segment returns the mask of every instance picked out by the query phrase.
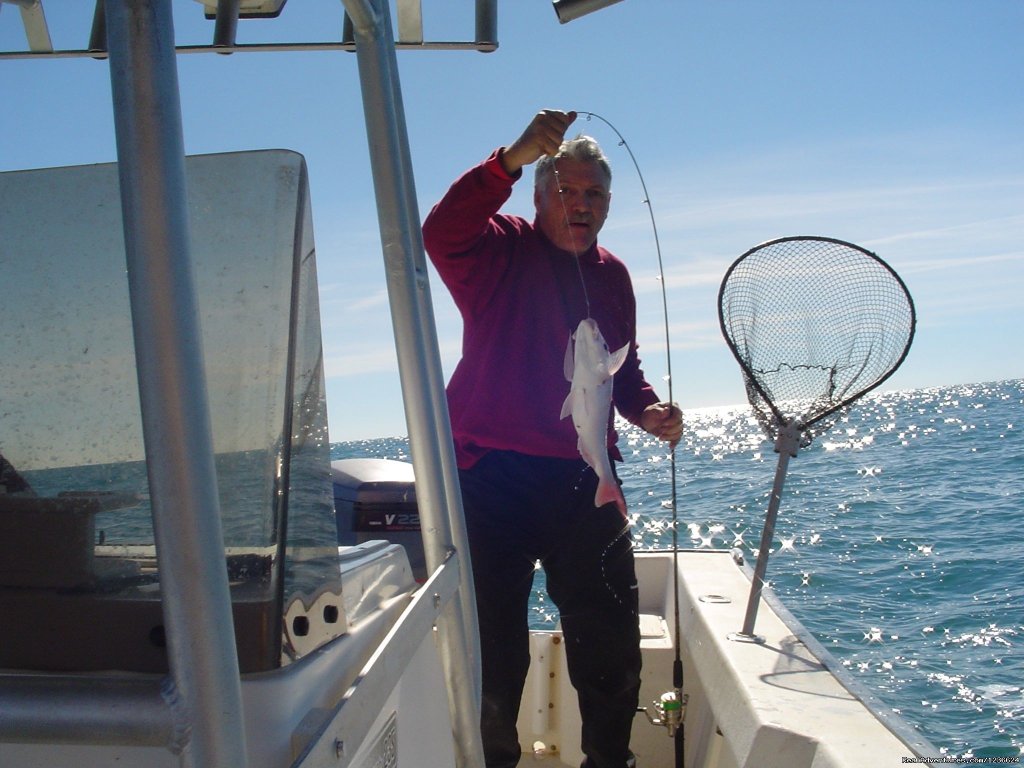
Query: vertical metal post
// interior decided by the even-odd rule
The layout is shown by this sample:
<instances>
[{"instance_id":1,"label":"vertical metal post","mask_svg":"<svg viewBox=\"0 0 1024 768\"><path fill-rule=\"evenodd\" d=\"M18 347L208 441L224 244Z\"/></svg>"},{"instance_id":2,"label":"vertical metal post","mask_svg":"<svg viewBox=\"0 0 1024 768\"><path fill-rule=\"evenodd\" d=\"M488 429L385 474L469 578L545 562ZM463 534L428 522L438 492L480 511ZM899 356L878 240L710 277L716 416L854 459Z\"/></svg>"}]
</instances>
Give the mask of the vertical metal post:
<instances>
[{"instance_id":1,"label":"vertical metal post","mask_svg":"<svg viewBox=\"0 0 1024 768\"><path fill-rule=\"evenodd\" d=\"M487 44L497 47L497 0L476 0L475 13L475 43L480 44Z\"/></svg>"},{"instance_id":2,"label":"vertical metal post","mask_svg":"<svg viewBox=\"0 0 1024 768\"><path fill-rule=\"evenodd\" d=\"M458 766L476 767L484 764L479 737L480 688L478 631L468 548L431 300L388 5L385 0L343 0L353 25L387 280L413 462L427 567L432 571L448 559L453 550L458 553L460 572L459 596L444 613L437 627L456 739Z\"/></svg>"},{"instance_id":3,"label":"vertical metal post","mask_svg":"<svg viewBox=\"0 0 1024 768\"><path fill-rule=\"evenodd\" d=\"M174 690L167 693L177 718L183 765L199 768L222 766L242 767L247 765L239 674L226 569L198 317L191 270L181 115L176 71L171 0L106 0L106 19L124 225L124 233L142 416L170 668Z\"/></svg>"},{"instance_id":4,"label":"vertical metal post","mask_svg":"<svg viewBox=\"0 0 1024 768\"><path fill-rule=\"evenodd\" d=\"M218 0L217 4L213 45L217 47L230 47L235 45L240 8L240 0Z\"/></svg>"}]
</instances>

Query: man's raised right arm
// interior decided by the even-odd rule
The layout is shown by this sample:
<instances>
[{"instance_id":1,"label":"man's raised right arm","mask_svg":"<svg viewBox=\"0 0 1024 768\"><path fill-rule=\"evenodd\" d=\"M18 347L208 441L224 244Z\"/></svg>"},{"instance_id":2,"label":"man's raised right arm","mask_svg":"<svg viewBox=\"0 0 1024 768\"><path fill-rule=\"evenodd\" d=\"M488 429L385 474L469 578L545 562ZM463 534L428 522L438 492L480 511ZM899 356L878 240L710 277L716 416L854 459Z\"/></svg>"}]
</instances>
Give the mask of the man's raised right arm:
<instances>
[{"instance_id":1,"label":"man's raised right arm","mask_svg":"<svg viewBox=\"0 0 1024 768\"><path fill-rule=\"evenodd\" d=\"M516 176L524 167L533 163L544 155L552 156L556 154L564 140L565 133L577 116L575 112L565 112L557 110L542 110L537 114L519 137L502 151L500 155L502 165L509 176Z\"/></svg>"}]
</instances>

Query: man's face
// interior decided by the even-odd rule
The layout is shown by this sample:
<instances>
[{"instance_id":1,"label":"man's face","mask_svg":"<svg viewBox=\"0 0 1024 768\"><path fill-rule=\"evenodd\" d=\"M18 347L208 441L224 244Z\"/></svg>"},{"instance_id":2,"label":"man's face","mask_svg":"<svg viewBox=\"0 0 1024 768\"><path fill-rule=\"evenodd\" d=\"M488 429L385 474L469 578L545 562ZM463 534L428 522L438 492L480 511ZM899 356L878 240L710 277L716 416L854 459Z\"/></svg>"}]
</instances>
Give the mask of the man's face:
<instances>
[{"instance_id":1,"label":"man's face","mask_svg":"<svg viewBox=\"0 0 1024 768\"><path fill-rule=\"evenodd\" d=\"M538 226L551 242L561 249L577 255L585 251L595 242L608 214L610 199L609 183L606 174L598 163L562 158L556 161L557 174L550 174L535 190L534 198Z\"/></svg>"}]
</instances>

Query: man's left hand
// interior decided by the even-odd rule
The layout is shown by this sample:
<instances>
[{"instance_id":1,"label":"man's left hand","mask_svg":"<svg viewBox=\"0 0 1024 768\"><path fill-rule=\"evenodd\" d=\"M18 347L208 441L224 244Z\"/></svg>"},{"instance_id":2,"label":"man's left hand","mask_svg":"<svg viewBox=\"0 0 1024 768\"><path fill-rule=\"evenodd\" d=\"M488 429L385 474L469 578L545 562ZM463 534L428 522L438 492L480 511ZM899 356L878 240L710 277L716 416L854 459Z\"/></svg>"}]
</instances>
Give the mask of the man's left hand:
<instances>
[{"instance_id":1,"label":"man's left hand","mask_svg":"<svg viewBox=\"0 0 1024 768\"><path fill-rule=\"evenodd\" d=\"M676 405L668 402L661 402L649 406L643 411L640 421L640 426L647 432L664 441L669 441L673 449L681 438L683 425L681 409Z\"/></svg>"}]
</instances>

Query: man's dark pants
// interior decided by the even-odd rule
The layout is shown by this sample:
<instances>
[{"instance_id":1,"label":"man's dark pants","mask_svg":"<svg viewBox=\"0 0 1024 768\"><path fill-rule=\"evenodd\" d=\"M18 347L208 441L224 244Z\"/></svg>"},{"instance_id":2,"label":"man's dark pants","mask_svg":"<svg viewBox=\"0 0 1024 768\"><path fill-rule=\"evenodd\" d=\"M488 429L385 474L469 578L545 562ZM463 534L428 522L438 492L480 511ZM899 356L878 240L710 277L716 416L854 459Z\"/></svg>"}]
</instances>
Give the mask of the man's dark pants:
<instances>
[{"instance_id":1,"label":"man's dark pants","mask_svg":"<svg viewBox=\"0 0 1024 768\"><path fill-rule=\"evenodd\" d=\"M570 679L578 693L582 722L582 748L587 757L586 768L625 768L630 732L638 701L641 661L640 657L636 582L629 528L614 505L594 508L597 477L582 461L533 457L506 451L492 451L460 476L470 544L482 644L482 730L487 768L513 768L521 755L516 726L521 696L530 662L527 613L536 560L544 565L549 596L559 609Z\"/></svg>"}]
</instances>

